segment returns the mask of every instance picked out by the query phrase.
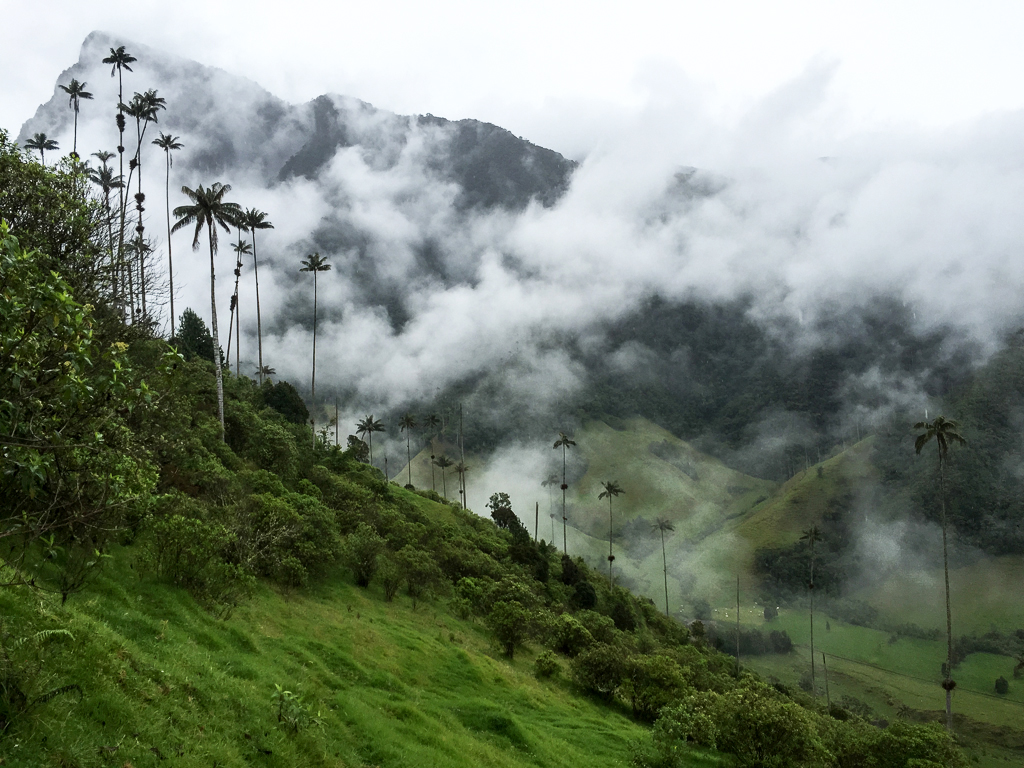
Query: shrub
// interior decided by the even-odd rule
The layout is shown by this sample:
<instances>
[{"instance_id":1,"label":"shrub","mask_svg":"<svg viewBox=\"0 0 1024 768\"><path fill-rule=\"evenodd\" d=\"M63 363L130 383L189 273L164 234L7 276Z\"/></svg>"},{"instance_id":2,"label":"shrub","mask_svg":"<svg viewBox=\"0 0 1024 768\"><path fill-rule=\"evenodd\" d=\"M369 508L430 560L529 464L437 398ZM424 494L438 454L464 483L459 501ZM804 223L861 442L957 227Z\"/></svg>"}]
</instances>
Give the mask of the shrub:
<instances>
[{"instance_id":1,"label":"shrub","mask_svg":"<svg viewBox=\"0 0 1024 768\"><path fill-rule=\"evenodd\" d=\"M549 629L549 641L554 649L572 658L578 655L594 643L594 638L588 630L579 620L568 614L561 614L555 618Z\"/></svg>"},{"instance_id":2,"label":"shrub","mask_svg":"<svg viewBox=\"0 0 1024 768\"><path fill-rule=\"evenodd\" d=\"M386 602L391 602L399 589L404 578L401 566L394 554L386 550L378 556L377 575L384 592Z\"/></svg>"},{"instance_id":3,"label":"shrub","mask_svg":"<svg viewBox=\"0 0 1024 768\"><path fill-rule=\"evenodd\" d=\"M557 676L561 672L561 667L555 654L549 650L539 655L535 661L535 676L541 679L545 679Z\"/></svg>"},{"instance_id":4,"label":"shrub","mask_svg":"<svg viewBox=\"0 0 1024 768\"><path fill-rule=\"evenodd\" d=\"M823 765L828 754L817 735L814 720L808 712L791 701L784 701L756 690L734 689L719 697L713 712L718 729L717 749L736 756L738 765L751 768L806 766Z\"/></svg>"},{"instance_id":5,"label":"shrub","mask_svg":"<svg viewBox=\"0 0 1024 768\"><path fill-rule=\"evenodd\" d=\"M486 619L488 625L494 634L497 641L508 658L513 658L515 650L525 639L528 633L529 613L520 603L512 601L497 601L492 607Z\"/></svg>"},{"instance_id":6,"label":"shrub","mask_svg":"<svg viewBox=\"0 0 1024 768\"><path fill-rule=\"evenodd\" d=\"M380 564L379 558L385 550L386 542L373 528L365 523L360 523L354 532L346 537L343 549L343 560L352 572L357 585L364 588L368 587Z\"/></svg>"},{"instance_id":7,"label":"shrub","mask_svg":"<svg viewBox=\"0 0 1024 768\"><path fill-rule=\"evenodd\" d=\"M597 644L583 652L573 660L570 666L574 680L581 689L606 699L613 698L623 679L625 668L625 661L622 650L605 644Z\"/></svg>"},{"instance_id":8,"label":"shrub","mask_svg":"<svg viewBox=\"0 0 1024 768\"><path fill-rule=\"evenodd\" d=\"M1005 677L1001 676L995 680L995 689L996 693L1001 694L1007 694L1009 691L1009 685L1008 681Z\"/></svg>"},{"instance_id":9,"label":"shrub","mask_svg":"<svg viewBox=\"0 0 1024 768\"><path fill-rule=\"evenodd\" d=\"M622 692L630 702L634 715L640 718L653 721L662 708L679 699L686 690L687 686L680 667L674 660L665 656L647 655L638 655L630 658L625 662Z\"/></svg>"}]
</instances>

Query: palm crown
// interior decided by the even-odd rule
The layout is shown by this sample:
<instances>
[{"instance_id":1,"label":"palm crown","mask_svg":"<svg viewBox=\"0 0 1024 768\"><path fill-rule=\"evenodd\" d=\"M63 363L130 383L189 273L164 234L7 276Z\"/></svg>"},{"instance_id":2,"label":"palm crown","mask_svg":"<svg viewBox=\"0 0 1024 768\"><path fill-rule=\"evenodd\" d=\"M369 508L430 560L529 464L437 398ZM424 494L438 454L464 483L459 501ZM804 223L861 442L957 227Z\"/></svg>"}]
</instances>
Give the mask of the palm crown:
<instances>
[{"instance_id":1,"label":"palm crown","mask_svg":"<svg viewBox=\"0 0 1024 768\"><path fill-rule=\"evenodd\" d=\"M110 55L102 60L102 64L112 64L111 77L114 76L117 70L122 69L129 71L133 71L130 65L138 60L135 57L125 51L125 46L121 45L116 49L110 47Z\"/></svg>"},{"instance_id":2,"label":"palm crown","mask_svg":"<svg viewBox=\"0 0 1024 768\"><path fill-rule=\"evenodd\" d=\"M178 220L172 228L172 233L194 224L195 228L192 246L193 250L198 250L203 227L208 227L211 246L211 250L216 253L218 249L218 226L230 233L232 226L236 226L240 220L242 209L237 203L223 201L224 197L231 189L231 185L225 185L215 181L210 187L204 187L200 184L194 190L183 185L182 192L192 201L191 205L179 206L174 209L173 214Z\"/></svg>"},{"instance_id":3,"label":"palm crown","mask_svg":"<svg viewBox=\"0 0 1024 768\"><path fill-rule=\"evenodd\" d=\"M151 143L164 150L167 155L169 165L173 167L173 158L170 153L174 150L178 150L183 148L183 144L177 141L180 137L173 136L161 132L158 138L153 140Z\"/></svg>"},{"instance_id":4,"label":"palm crown","mask_svg":"<svg viewBox=\"0 0 1024 768\"><path fill-rule=\"evenodd\" d=\"M93 99L93 94L85 90L86 83L77 81L77 79L72 79L68 85L58 85L64 92L69 95L69 107L73 108L76 115L79 111L80 100L89 100Z\"/></svg>"},{"instance_id":5,"label":"palm crown","mask_svg":"<svg viewBox=\"0 0 1024 768\"><path fill-rule=\"evenodd\" d=\"M41 158L41 162L45 165L45 151L50 150L55 150L59 149L59 145L55 140L48 138L45 133L36 133L33 137L25 142L26 148L40 152Z\"/></svg>"}]
</instances>

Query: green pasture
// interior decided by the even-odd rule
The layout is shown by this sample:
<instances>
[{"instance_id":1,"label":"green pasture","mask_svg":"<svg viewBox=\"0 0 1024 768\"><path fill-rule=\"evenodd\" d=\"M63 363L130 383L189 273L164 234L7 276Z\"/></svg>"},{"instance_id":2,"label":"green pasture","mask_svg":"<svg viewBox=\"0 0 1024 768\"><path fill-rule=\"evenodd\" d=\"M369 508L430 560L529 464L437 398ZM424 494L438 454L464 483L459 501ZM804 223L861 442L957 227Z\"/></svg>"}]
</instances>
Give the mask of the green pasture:
<instances>
[{"instance_id":1,"label":"green pasture","mask_svg":"<svg viewBox=\"0 0 1024 768\"><path fill-rule=\"evenodd\" d=\"M646 732L623 711L578 696L564 679L540 682L531 674L535 650L528 649L511 662L499 655L482 626L452 617L441 602L423 603L414 611L405 595L388 604L376 590L361 591L339 576L301 594L261 588L256 598L222 621L201 608L183 590L135 576L131 549L117 552L113 566L86 595L74 596L65 607L49 596L9 589L0 593L3 630L13 638L30 616L37 625L70 630L75 640L49 642L43 677L36 681L38 692L74 683L82 691L59 696L13 725L1 756L4 766L158 766L167 758L182 766L240 765L291 766L627 766L630 742ZM294 734L278 722L274 685L298 695L304 722ZM694 757L693 765L717 765L717 756Z\"/></svg>"}]
</instances>

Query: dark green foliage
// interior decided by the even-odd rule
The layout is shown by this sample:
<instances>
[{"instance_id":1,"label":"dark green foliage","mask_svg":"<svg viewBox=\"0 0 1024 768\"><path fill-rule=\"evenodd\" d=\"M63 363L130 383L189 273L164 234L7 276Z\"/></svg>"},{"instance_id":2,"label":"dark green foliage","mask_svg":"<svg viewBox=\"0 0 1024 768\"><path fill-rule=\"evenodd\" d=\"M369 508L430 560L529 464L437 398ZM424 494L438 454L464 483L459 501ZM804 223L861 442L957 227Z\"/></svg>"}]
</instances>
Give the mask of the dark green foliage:
<instances>
[{"instance_id":1,"label":"dark green foliage","mask_svg":"<svg viewBox=\"0 0 1024 768\"><path fill-rule=\"evenodd\" d=\"M834 596L840 594L848 572L856 567L850 550L855 540L849 525L852 498L836 500L817 526L818 535L814 545L815 560L814 587L817 595ZM769 601L782 602L806 593L811 557L811 547L808 540L802 539L789 546L757 549L755 553L755 569L762 579Z\"/></svg>"},{"instance_id":2,"label":"dark green foliage","mask_svg":"<svg viewBox=\"0 0 1024 768\"><path fill-rule=\"evenodd\" d=\"M510 500L508 494L504 493L496 493L491 496L487 506L491 511L491 516L497 526L503 530L510 530L517 526L521 526L517 517L512 509Z\"/></svg>"},{"instance_id":3,"label":"dark green foliage","mask_svg":"<svg viewBox=\"0 0 1024 768\"><path fill-rule=\"evenodd\" d=\"M580 581L574 586L570 601L571 606L575 609L580 610L589 610L594 608L597 603L597 592L593 584L588 581Z\"/></svg>"},{"instance_id":4,"label":"dark green foliage","mask_svg":"<svg viewBox=\"0 0 1024 768\"><path fill-rule=\"evenodd\" d=\"M1003 695L1009 693L1009 682L1005 677L1001 676L996 679L995 684L995 693Z\"/></svg>"},{"instance_id":5,"label":"dark green foliage","mask_svg":"<svg viewBox=\"0 0 1024 768\"><path fill-rule=\"evenodd\" d=\"M412 599L414 609L417 602L441 587L444 583L444 576L434 560L430 552L416 548L411 545L406 545L396 553L396 558L405 580L407 593Z\"/></svg>"},{"instance_id":6,"label":"dark green foliage","mask_svg":"<svg viewBox=\"0 0 1024 768\"><path fill-rule=\"evenodd\" d=\"M353 573L357 585L364 588L369 585L379 566L379 559L384 551L386 544L385 540L377 534L373 528L365 523L360 523L356 530L347 537L343 551L343 558L347 565Z\"/></svg>"},{"instance_id":7,"label":"dark green foliage","mask_svg":"<svg viewBox=\"0 0 1024 768\"><path fill-rule=\"evenodd\" d=\"M569 614L561 614L555 618L548 629L548 641L555 650L572 658L580 654L594 643L594 638L588 629L576 618Z\"/></svg>"},{"instance_id":8,"label":"dark green foliage","mask_svg":"<svg viewBox=\"0 0 1024 768\"><path fill-rule=\"evenodd\" d=\"M550 651L545 651L536 658L535 663L535 676L541 679L547 679L557 676L561 671L561 667L555 654Z\"/></svg>"},{"instance_id":9,"label":"dark green foliage","mask_svg":"<svg viewBox=\"0 0 1024 768\"><path fill-rule=\"evenodd\" d=\"M81 699L83 692L78 684L63 682L58 673L61 655L72 649L75 638L65 629L53 627L33 631L29 634L20 634L4 621L0 621L0 744L8 730L18 720L57 697L74 693Z\"/></svg>"},{"instance_id":10,"label":"dark green foliage","mask_svg":"<svg viewBox=\"0 0 1024 768\"><path fill-rule=\"evenodd\" d=\"M626 662L622 686L622 693L631 705L635 716L653 722L662 708L673 703L681 698L689 688L679 664L668 656L639 654L630 657Z\"/></svg>"},{"instance_id":11,"label":"dark green foliage","mask_svg":"<svg viewBox=\"0 0 1024 768\"><path fill-rule=\"evenodd\" d=\"M268 381L264 383L262 390L263 400L266 405L279 413L288 421L294 424L308 424L310 415L307 407L293 385L284 381L274 384Z\"/></svg>"},{"instance_id":12,"label":"dark green foliage","mask_svg":"<svg viewBox=\"0 0 1024 768\"><path fill-rule=\"evenodd\" d=\"M528 636L530 616L527 610L519 602L502 600L494 603L486 618L487 623L506 656L510 659L514 657L515 651Z\"/></svg>"},{"instance_id":13,"label":"dark green foliage","mask_svg":"<svg viewBox=\"0 0 1024 768\"><path fill-rule=\"evenodd\" d=\"M573 659L570 666L575 683L584 691L609 700L614 697L625 676L626 662L622 648L600 643L592 646Z\"/></svg>"},{"instance_id":14,"label":"dark green foliage","mask_svg":"<svg viewBox=\"0 0 1024 768\"><path fill-rule=\"evenodd\" d=\"M186 360L199 359L214 363L214 348L212 335L204 321L190 308L186 308L178 321L176 330L177 336L171 341Z\"/></svg>"}]
</instances>

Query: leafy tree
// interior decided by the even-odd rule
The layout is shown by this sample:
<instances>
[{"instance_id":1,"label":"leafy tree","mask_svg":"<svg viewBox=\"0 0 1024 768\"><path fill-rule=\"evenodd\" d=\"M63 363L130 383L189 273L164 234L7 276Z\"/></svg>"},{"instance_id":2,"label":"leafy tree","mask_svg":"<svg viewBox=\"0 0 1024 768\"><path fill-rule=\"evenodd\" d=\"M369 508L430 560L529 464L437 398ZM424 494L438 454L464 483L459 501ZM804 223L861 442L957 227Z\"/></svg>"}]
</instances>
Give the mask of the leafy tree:
<instances>
[{"instance_id":1,"label":"leafy tree","mask_svg":"<svg viewBox=\"0 0 1024 768\"><path fill-rule=\"evenodd\" d=\"M262 387L263 399L267 406L278 412L289 422L295 424L307 424L309 420L309 412L304 402L295 387L285 380L274 384L267 380Z\"/></svg>"},{"instance_id":2,"label":"leafy tree","mask_svg":"<svg viewBox=\"0 0 1024 768\"><path fill-rule=\"evenodd\" d=\"M428 594L444 580L443 574L434 559L431 553L408 544L396 553L396 558L402 571L406 584L407 593L412 599L414 611L418 601Z\"/></svg>"},{"instance_id":3,"label":"leafy tree","mask_svg":"<svg viewBox=\"0 0 1024 768\"><path fill-rule=\"evenodd\" d=\"M0 475L0 496L6 500L0 513L0 558L9 569L7 578L21 583L36 556L46 557L37 547L44 539L52 552L84 545L90 553L96 548L86 543L86 533L116 528L125 509L153 488L156 472L125 422L125 415L144 408L150 395L148 387L134 376L125 356L126 344L103 345L94 335L93 309L75 301L66 282L44 266L45 260L21 247L5 222L0 222L0 413L0 449L3 471Z\"/></svg>"},{"instance_id":4,"label":"leafy tree","mask_svg":"<svg viewBox=\"0 0 1024 768\"><path fill-rule=\"evenodd\" d=\"M165 195L167 230L168 268L171 333L171 337L175 337L175 327L173 267L171 230L171 220L169 182L169 174L174 161L170 152L182 149L183 145L177 140L181 138L160 132L159 138L153 140L153 144L164 150L166 170L165 181Z\"/></svg>"},{"instance_id":5,"label":"leafy tree","mask_svg":"<svg viewBox=\"0 0 1024 768\"><path fill-rule=\"evenodd\" d=\"M612 505L613 497L620 495L624 492L616 481L606 481L601 484L604 490L598 496L599 500L606 498L609 500L609 554L607 558L608 562L609 576L609 585L613 585L612 574L612 566L615 559L613 553L613 528Z\"/></svg>"},{"instance_id":6,"label":"leafy tree","mask_svg":"<svg viewBox=\"0 0 1024 768\"><path fill-rule=\"evenodd\" d=\"M670 521L659 517L652 526L652 529L660 532L663 555L663 567L665 595L665 608L666 616L670 616L668 596L667 575L667 560L665 546L665 531L674 532L674 527Z\"/></svg>"},{"instance_id":7,"label":"leafy tree","mask_svg":"<svg viewBox=\"0 0 1024 768\"><path fill-rule=\"evenodd\" d=\"M172 340L187 361L197 357L210 362L215 362L213 339L204 321L190 308L186 308L181 317L179 324L179 336Z\"/></svg>"},{"instance_id":8,"label":"leafy tree","mask_svg":"<svg viewBox=\"0 0 1024 768\"><path fill-rule=\"evenodd\" d=\"M354 532L347 537L344 553L346 563L355 576L356 584L361 587L367 587L377 571L379 563L379 558L385 550L386 541L370 526L365 523L360 523Z\"/></svg>"},{"instance_id":9,"label":"leafy tree","mask_svg":"<svg viewBox=\"0 0 1024 768\"><path fill-rule=\"evenodd\" d=\"M252 234L252 240L254 263L254 273L256 297L258 350L258 365L257 372L261 385L263 382L263 370L264 366L262 352L262 334L260 301L258 277L258 260L256 246L256 230L274 228L273 224L266 219L267 214L254 208L249 208L244 213L241 220L244 228Z\"/></svg>"},{"instance_id":10,"label":"leafy tree","mask_svg":"<svg viewBox=\"0 0 1024 768\"><path fill-rule=\"evenodd\" d=\"M440 468L442 473L443 493L444 497L447 499L446 490L446 470L450 467L454 466L454 462L443 454L432 461L433 464Z\"/></svg>"},{"instance_id":11,"label":"leafy tree","mask_svg":"<svg viewBox=\"0 0 1024 768\"><path fill-rule=\"evenodd\" d=\"M512 508L510 498L507 493L496 493L491 496L489 501L486 506L491 510L491 516L498 528L505 530L510 530L520 525L519 521Z\"/></svg>"},{"instance_id":12,"label":"leafy tree","mask_svg":"<svg viewBox=\"0 0 1024 768\"><path fill-rule=\"evenodd\" d=\"M948 459L949 448L954 444L962 444L966 442L962 435L958 432L959 426L955 421L946 419L940 415L931 422L922 421L914 425L914 430L925 430L915 438L915 451L918 455L926 445L934 439L937 447L939 483L941 506L941 521L943 545L943 557L947 630L947 659L945 677L943 684L946 694L946 708L947 730L952 731L951 695L956 683L951 679L953 663L951 613L948 564L946 498L944 469Z\"/></svg>"},{"instance_id":13,"label":"leafy tree","mask_svg":"<svg viewBox=\"0 0 1024 768\"><path fill-rule=\"evenodd\" d=\"M40 152L41 160L42 165L45 167L45 150L55 151L59 149L59 145L55 140L48 138L45 133L36 133L32 138L27 140L25 144L26 148Z\"/></svg>"},{"instance_id":14,"label":"leafy tree","mask_svg":"<svg viewBox=\"0 0 1024 768\"><path fill-rule=\"evenodd\" d=\"M313 335L312 342L312 366L311 389L311 401L314 421L316 412L315 389L316 347L317 315L317 276L319 272L331 270L331 265L319 253L309 254L303 262L299 272L311 272L314 277Z\"/></svg>"},{"instance_id":15,"label":"leafy tree","mask_svg":"<svg viewBox=\"0 0 1024 768\"><path fill-rule=\"evenodd\" d=\"M613 699L622 682L625 672L626 659L621 649L607 644L598 643L584 651L571 662L572 675L578 686L584 690L606 699Z\"/></svg>"},{"instance_id":16,"label":"leafy tree","mask_svg":"<svg viewBox=\"0 0 1024 768\"><path fill-rule=\"evenodd\" d=\"M409 478L409 485L412 486L411 471L411 432L417 425L415 418L411 413L406 413L399 421L400 430L406 432L407 440L407 455Z\"/></svg>"},{"instance_id":17,"label":"leafy tree","mask_svg":"<svg viewBox=\"0 0 1024 768\"><path fill-rule=\"evenodd\" d=\"M566 504L566 491L568 487L566 481L566 449L577 444L563 433L559 431L559 438L554 442L553 449L561 448L563 455L563 467L561 488L562 494L563 545L563 554L567 554L567 527Z\"/></svg>"},{"instance_id":18,"label":"leafy tree","mask_svg":"<svg viewBox=\"0 0 1024 768\"><path fill-rule=\"evenodd\" d=\"M215 272L215 258L218 248L217 226L230 233L230 228L238 222L241 214L240 206L236 203L225 201L224 197L232 187L215 181L209 188L198 185L195 190L182 186L182 192L191 200L192 204L175 208L173 214L178 219L172 228L172 233L187 226L194 225L193 251L198 250L203 227L207 227L210 256L211 278L211 321L215 356L215 367L219 417L221 425L221 438L224 439L224 415L223 364L220 354L216 306Z\"/></svg>"},{"instance_id":19,"label":"leafy tree","mask_svg":"<svg viewBox=\"0 0 1024 768\"><path fill-rule=\"evenodd\" d=\"M810 638L811 660L811 685L812 694L816 694L815 679L815 662L813 632L814 628L814 602L815 592L814 571L815 559L814 555L815 551L815 543L821 538L821 534L819 530L816 526L812 527L802 532L800 540L808 543L811 555L810 562L810 578L808 583L808 587L810 595Z\"/></svg>"},{"instance_id":20,"label":"leafy tree","mask_svg":"<svg viewBox=\"0 0 1024 768\"><path fill-rule=\"evenodd\" d=\"M77 159L78 158L77 147L77 122L80 109L80 100L93 100L93 94L84 90L87 83L81 82L73 78L68 85L59 84L60 89L69 95L69 108L73 109L74 115L73 151L72 156Z\"/></svg>"},{"instance_id":21,"label":"leafy tree","mask_svg":"<svg viewBox=\"0 0 1024 768\"><path fill-rule=\"evenodd\" d=\"M506 656L510 659L514 658L515 649L520 646L527 637L528 631L529 613L521 604L515 601L506 601L502 600L494 603L486 619L487 623Z\"/></svg>"},{"instance_id":22,"label":"leafy tree","mask_svg":"<svg viewBox=\"0 0 1024 768\"><path fill-rule=\"evenodd\" d=\"M96 236L100 221L98 204L85 198L81 193L81 179L77 165L65 160L48 168L28 159L15 143L10 141L7 133L0 128L0 217L8 222L11 231L18 239L20 246L27 251L35 251L43 269L58 271L78 300L99 307L103 300L100 282L103 277L96 269L96 260L101 251ZM94 320L102 321L102 314L98 313Z\"/></svg>"}]
</instances>

